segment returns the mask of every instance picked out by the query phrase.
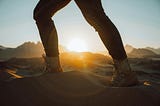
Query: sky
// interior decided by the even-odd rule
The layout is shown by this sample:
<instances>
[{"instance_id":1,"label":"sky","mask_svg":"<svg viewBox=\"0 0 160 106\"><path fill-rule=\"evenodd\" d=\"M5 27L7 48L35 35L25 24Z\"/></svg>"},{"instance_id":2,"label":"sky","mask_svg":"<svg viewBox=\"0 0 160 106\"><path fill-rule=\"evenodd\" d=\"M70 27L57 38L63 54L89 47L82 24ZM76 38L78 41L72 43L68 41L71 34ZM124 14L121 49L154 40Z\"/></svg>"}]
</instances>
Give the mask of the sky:
<instances>
[{"instance_id":1,"label":"sky","mask_svg":"<svg viewBox=\"0 0 160 106\"><path fill-rule=\"evenodd\" d=\"M137 48L148 47L148 46L156 48L160 47L160 0L102 0L103 7L107 16L111 19L118 29L121 35L124 45L129 44ZM1 45L9 47L15 47L27 41L31 41L35 42L40 41L39 33L34 20L33 19L33 12L34 8L38 2L38 0L0 0L0 44ZM98 35L95 31L85 20L82 15L80 11L73 0L66 7L56 13L52 18L54 21L58 32L59 42L60 44L65 46L69 44L72 39L77 38L81 39L86 42L88 47L90 51L96 51L96 50L100 51L105 50L105 48Z\"/></svg>"}]
</instances>

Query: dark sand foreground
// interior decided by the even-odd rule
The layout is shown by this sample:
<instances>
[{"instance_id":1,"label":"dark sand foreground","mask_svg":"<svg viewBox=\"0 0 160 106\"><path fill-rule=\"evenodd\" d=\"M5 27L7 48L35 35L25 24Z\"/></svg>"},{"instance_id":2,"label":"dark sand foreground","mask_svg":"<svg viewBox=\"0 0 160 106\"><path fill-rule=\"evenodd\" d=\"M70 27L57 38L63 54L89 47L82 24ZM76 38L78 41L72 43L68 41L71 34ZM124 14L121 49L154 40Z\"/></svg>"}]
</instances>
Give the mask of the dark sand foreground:
<instances>
[{"instance_id":1,"label":"dark sand foreground","mask_svg":"<svg viewBox=\"0 0 160 106\"><path fill-rule=\"evenodd\" d=\"M145 85L143 84L138 86L130 87L109 87L105 86L104 82L111 77L106 77L98 76L94 74L86 72L72 71L71 72L67 72L54 74L46 74L38 77L22 78L16 79L12 81L8 82L1 82L0 87L0 106L160 106L160 87L155 84L149 84Z\"/></svg>"}]
</instances>

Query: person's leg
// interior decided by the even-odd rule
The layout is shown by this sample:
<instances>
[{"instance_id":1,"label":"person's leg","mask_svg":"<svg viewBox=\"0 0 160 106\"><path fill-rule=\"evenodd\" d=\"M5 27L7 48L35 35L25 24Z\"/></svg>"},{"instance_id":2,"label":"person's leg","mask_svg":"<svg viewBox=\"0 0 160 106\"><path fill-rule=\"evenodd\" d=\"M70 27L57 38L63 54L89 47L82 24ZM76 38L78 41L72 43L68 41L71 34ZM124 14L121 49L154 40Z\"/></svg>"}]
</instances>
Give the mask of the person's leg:
<instances>
[{"instance_id":1,"label":"person's leg","mask_svg":"<svg viewBox=\"0 0 160 106\"><path fill-rule=\"evenodd\" d=\"M113 59L122 60L126 58L126 53L124 49L120 35L117 29L113 23L111 21L105 14L101 4L101 0L75 0L77 4L81 10L83 15L89 24L94 27L99 34L101 39L108 50L110 55L111 55Z\"/></svg>"},{"instance_id":2,"label":"person's leg","mask_svg":"<svg viewBox=\"0 0 160 106\"><path fill-rule=\"evenodd\" d=\"M56 29L54 23L51 18L55 13L69 3L72 0L40 0L36 7L35 6L34 13L34 18L36 22L39 32L44 48L47 56L50 57L54 57L59 55L58 48L58 38Z\"/></svg>"},{"instance_id":3,"label":"person's leg","mask_svg":"<svg viewBox=\"0 0 160 106\"><path fill-rule=\"evenodd\" d=\"M119 77L122 75L120 73L131 73L131 71L127 58L126 52L125 52L123 44L119 33L117 29L113 23L111 21L106 15L102 7L101 0L75 0L75 1L79 7L83 15L89 24L94 27L96 31L98 31L99 34L101 39L108 50L110 55L112 56L115 66L116 70L116 73L118 73L118 74L114 74L117 75L113 77L113 80L118 79L119 79L118 83L121 85L114 85L117 86L127 86L124 81L122 83L124 84L121 84ZM130 84L129 82L128 85L132 84L133 80ZM122 81L123 80L125 79L120 80ZM135 76L134 74L133 76Z\"/></svg>"},{"instance_id":4,"label":"person's leg","mask_svg":"<svg viewBox=\"0 0 160 106\"><path fill-rule=\"evenodd\" d=\"M59 59L58 42L58 38L56 29L51 17L59 10L68 4L71 0L40 0L35 9L34 10L34 18L36 22L39 32L44 48L46 55L44 58L46 62L47 69L45 70L49 71L53 71L55 72L57 71L61 71Z\"/></svg>"}]
</instances>

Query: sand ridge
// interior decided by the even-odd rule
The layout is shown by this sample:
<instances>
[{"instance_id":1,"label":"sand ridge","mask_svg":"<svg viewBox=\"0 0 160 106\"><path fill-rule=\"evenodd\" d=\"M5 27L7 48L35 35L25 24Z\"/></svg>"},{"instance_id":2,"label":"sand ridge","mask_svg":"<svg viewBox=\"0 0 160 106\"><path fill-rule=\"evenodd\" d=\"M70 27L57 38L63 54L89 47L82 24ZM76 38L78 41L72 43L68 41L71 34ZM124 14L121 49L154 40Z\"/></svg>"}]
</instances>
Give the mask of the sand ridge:
<instances>
[{"instance_id":1,"label":"sand ridge","mask_svg":"<svg viewBox=\"0 0 160 106\"><path fill-rule=\"evenodd\" d=\"M104 78L104 77L88 72L72 71L70 72L66 72L54 74L46 74L36 77L20 78L7 83L2 86L0 86L1 100L0 105L3 106L14 105L21 106L19 105L28 106L68 106L108 106L106 105L113 106L160 106L160 90L155 87L151 85L149 86L143 85L131 87L108 87L106 86L101 83L109 77Z\"/></svg>"}]
</instances>

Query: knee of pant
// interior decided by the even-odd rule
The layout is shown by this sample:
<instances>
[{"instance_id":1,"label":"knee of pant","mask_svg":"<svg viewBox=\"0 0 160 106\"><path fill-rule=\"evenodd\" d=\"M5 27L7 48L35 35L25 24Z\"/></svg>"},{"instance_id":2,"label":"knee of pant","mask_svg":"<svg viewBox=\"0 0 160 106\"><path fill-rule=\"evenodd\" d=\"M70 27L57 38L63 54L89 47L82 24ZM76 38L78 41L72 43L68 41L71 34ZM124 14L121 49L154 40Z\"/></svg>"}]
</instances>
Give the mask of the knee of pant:
<instances>
[{"instance_id":1,"label":"knee of pant","mask_svg":"<svg viewBox=\"0 0 160 106\"><path fill-rule=\"evenodd\" d=\"M100 16L96 13L85 13L84 17L85 17L86 20L90 25L95 26L95 23L97 23L97 21L99 17Z\"/></svg>"},{"instance_id":2,"label":"knee of pant","mask_svg":"<svg viewBox=\"0 0 160 106\"><path fill-rule=\"evenodd\" d=\"M89 10L84 13L85 17L88 19L92 19L93 20L101 18L105 16L105 12L102 10L95 9L97 10L92 9L94 10Z\"/></svg>"},{"instance_id":3,"label":"knee of pant","mask_svg":"<svg viewBox=\"0 0 160 106\"><path fill-rule=\"evenodd\" d=\"M42 21L46 20L51 19L52 16L49 15L49 13L41 11L34 10L33 15L33 19L36 21Z\"/></svg>"},{"instance_id":4,"label":"knee of pant","mask_svg":"<svg viewBox=\"0 0 160 106\"><path fill-rule=\"evenodd\" d=\"M103 20L105 20L107 16L105 15L104 11L94 10L96 11L90 10L92 11L86 11L84 14L85 19L86 19L89 24L97 29L97 27L98 29L100 25L99 24L103 23Z\"/></svg>"}]
</instances>

